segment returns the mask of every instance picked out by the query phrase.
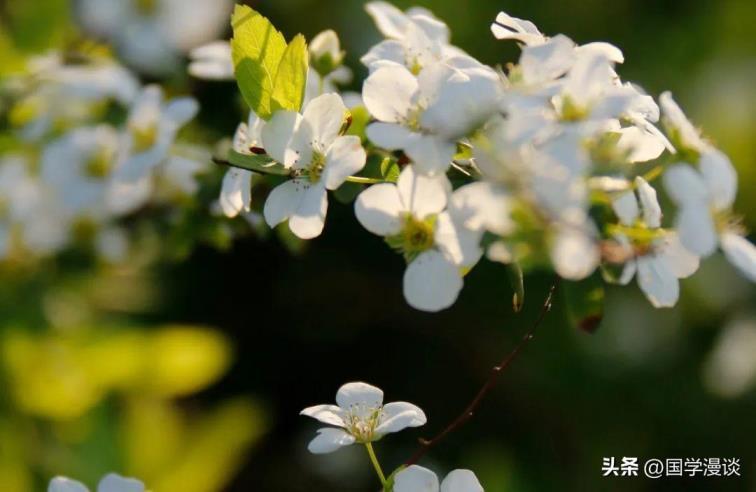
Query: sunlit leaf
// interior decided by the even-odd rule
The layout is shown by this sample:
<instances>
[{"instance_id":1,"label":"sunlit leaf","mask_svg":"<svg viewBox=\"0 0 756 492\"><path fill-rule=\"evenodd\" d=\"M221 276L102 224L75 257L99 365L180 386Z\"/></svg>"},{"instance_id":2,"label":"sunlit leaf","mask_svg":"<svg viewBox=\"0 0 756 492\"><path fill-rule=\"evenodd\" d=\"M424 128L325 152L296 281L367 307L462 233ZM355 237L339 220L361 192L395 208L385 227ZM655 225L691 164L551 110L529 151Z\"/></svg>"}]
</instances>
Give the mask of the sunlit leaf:
<instances>
[{"instance_id":1,"label":"sunlit leaf","mask_svg":"<svg viewBox=\"0 0 756 492\"><path fill-rule=\"evenodd\" d=\"M305 38L301 34L296 36L286 48L278 67L275 79L271 105L274 111L279 109L297 111L301 109L304 98L307 79L309 57Z\"/></svg>"}]
</instances>

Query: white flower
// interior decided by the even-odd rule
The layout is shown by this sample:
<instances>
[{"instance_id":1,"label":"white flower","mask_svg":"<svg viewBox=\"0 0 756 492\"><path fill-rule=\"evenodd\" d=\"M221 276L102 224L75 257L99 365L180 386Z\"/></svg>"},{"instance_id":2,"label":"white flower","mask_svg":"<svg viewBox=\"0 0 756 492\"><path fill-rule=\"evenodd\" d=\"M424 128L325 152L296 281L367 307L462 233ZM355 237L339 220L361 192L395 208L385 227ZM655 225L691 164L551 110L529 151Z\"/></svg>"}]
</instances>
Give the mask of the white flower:
<instances>
[{"instance_id":1,"label":"white flower","mask_svg":"<svg viewBox=\"0 0 756 492\"><path fill-rule=\"evenodd\" d=\"M450 33L446 25L434 17L432 13L422 8L412 8L405 13L389 3L379 1L366 4L366 9L383 35L388 39L373 47L361 60L372 72L388 62L402 64L414 74L419 74L424 67L440 61L450 61L455 58L469 58L465 53L449 44Z\"/></svg>"},{"instance_id":2,"label":"white flower","mask_svg":"<svg viewBox=\"0 0 756 492\"><path fill-rule=\"evenodd\" d=\"M483 492L483 488L475 475L472 471L460 469L455 470L448 474L439 487L439 480L435 473L423 467L416 465L412 465L396 474L394 481L394 492Z\"/></svg>"},{"instance_id":3,"label":"white flower","mask_svg":"<svg viewBox=\"0 0 756 492\"><path fill-rule=\"evenodd\" d=\"M234 68L232 58L230 42L226 41L215 41L210 43L200 46L192 50L189 55L191 61L188 68L189 73L196 78L211 80L234 80Z\"/></svg>"},{"instance_id":4,"label":"white flower","mask_svg":"<svg viewBox=\"0 0 756 492\"><path fill-rule=\"evenodd\" d=\"M271 192L265 203L264 214L267 223L272 227L288 219L291 232L303 239L310 239L318 236L322 232L328 205L326 190L335 190L344 183L349 176L360 171L365 166L366 154L357 136L339 136L347 110L338 94L326 94L316 98L305 107L303 114L287 111L278 111L262 130L263 142L268 154L286 168L292 171L294 178L281 184Z\"/></svg>"},{"instance_id":5,"label":"white flower","mask_svg":"<svg viewBox=\"0 0 756 492\"><path fill-rule=\"evenodd\" d=\"M676 233L667 232L652 240L633 241L622 233L615 234L615 238L631 257L626 263L617 283L625 285L636 275L639 286L654 307L673 307L679 298L679 279L689 277L699 268L699 258L682 246ZM661 226L662 213L657 200L656 192L642 177L637 177L635 181L637 195L632 191L622 193L614 200L612 205L623 226L630 227L637 227L639 222L651 230L658 230Z\"/></svg>"},{"instance_id":6,"label":"white flower","mask_svg":"<svg viewBox=\"0 0 756 492\"><path fill-rule=\"evenodd\" d=\"M510 16L504 12L500 12L491 26L492 33L497 39L502 40L511 39L519 41L527 45L535 45L544 43L547 39L531 21L516 18Z\"/></svg>"},{"instance_id":7,"label":"white flower","mask_svg":"<svg viewBox=\"0 0 756 492\"><path fill-rule=\"evenodd\" d=\"M213 1L197 0L78 0L75 5L78 19L85 29L98 37L110 40L115 46L122 58L142 71L159 75L169 73L179 67L180 55L196 47L216 39L227 24L234 3L229 0L219 0Z\"/></svg>"},{"instance_id":8,"label":"white flower","mask_svg":"<svg viewBox=\"0 0 756 492\"><path fill-rule=\"evenodd\" d=\"M235 217L242 211L249 212L251 203L251 190L254 173L245 169L229 168L224 177L219 202L226 217ZM234 151L244 154L263 153L262 132L265 122L257 116L254 112L250 111L248 122L240 124L234 136L233 145Z\"/></svg>"},{"instance_id":9,"label":"white flower","mask_svg":"<svg viewBox=\"0 0 756 492\"><path fill-rule=\"evenodd\" d=\"M97 492L145 492L145 487L143 483L133 478L127 478L111 473L102 478L97 487ZM48 487L48 492L88 492L88 488L80 482L63 477L54 477L51 481Z\"/></svg>"},{"instance_id":10,"label":"white flower","mask_svg":"<svg viewBox=\"0 0 756 492\"><path fill-rule=\"evenodd\" d=\"M367 78L363 87L363 99L368 111L379 121L367 127L367 135L375 144L388 150L403 150L413 161L420 172L431 175L446 172L456 151L456 141L483 123L496 108L496 100L498 96L498 80L486 70L463 72L446 65L438 64L425 68L416 79L405 67L395 64L381 66Z\"/></svg>"},{"instance_id":11,"label":"white flower","mask_svg":"<svg viewBox=\"0 0 756 492\"><path fill-rule=\"evenodd\" d=\"M756 283L756 247L743 237L730 222L730 211L735 198L737 187L737 175L728 158L717 150L710 148L700 155L697 169L684 164L678 164L670 167L663 176L666 190L678 207L678 212L676 222L682 244L693 253L706 257L713 253L719 245L729 261L749 279Z\"/></svg>"},{"instance_id":12,"label":"white flower","mask_svg":"<svg viewBox=\"0 0 756 492\"><path fill-rule=\"evenodd\" d=\"M673 142L678 149L684 151L692 151L695 153L701 153L711 148L709 144L702 139L699 132L688 119L680 107L674 100L670 92L667 91L661 94L659 98L663 116L662 121Z\"/></svg>"},{"instance_id":13,"label":"white flower","mask_svg":"<svg viewBox=\"0 0 756 492\"><path fill-rule=\"evenodd\" d=\"M422 410L413 404L405 402L395 402L383 404L383 392L378 388L362 382L354 382L343 385L336 394L336 405L323 404L305 408L300 414L314 418L324 423L335 426L319 429L318 434L310 443L308 448L312 453L321 454L332 452L343 446L359 443L367 443L381 439L384 435L397 432L409 427L423 426L427 420Z\"/></svg>"},{"instance_id":14,"label":"white flower","mask_svg":"<svg viewBox=\"0 0 756 492\"><path fill-rule=\"evenodd\" d=\"M479 246L481 231L468 229L464 224L468 218L464 210L446 209L449 199L450 185L445 175L430 177L415 173L413 166L408 166L402 172L396 185L387 183L372 186L360 194L355 203L355 210L358 221L370 232L385 237L389 245L402 252L409 263L404 275L403 290L408 303L417 309L433 312L447 308L454 303L463 285L462 269L471 267L480 259L481 251Z\"/></svg>"},{"instance_id":15,"label":"white flower","mask_svg":"<svg viewBox=\"0 0 756 492\"><path fill-rule=\"evenodd\" d=\"M177 134L181 127L193 118L199 110L198 103L190 97L177 98L164 103L162 90L157 85L150 85L145 88L133 105L127 121L127 131L124 138L123 151L126 156L115 171L112 189L109 195L109 207L113 212L123 214L131 212L143 205L153 188L152 175L155 168L168 159Z\"/></svg>"},{"instance_id":16,"label":"white flower","mask_svg":"<svg viewBox=\"0 0 756 492\"><path fill-rule=\"evenodd\" d=\"M344 53L341 49L339 38L333 30L327 30L320 33L313 38L309 45L309 49L310 59L313 67L321 76L325 76L329 74L339 67L343 61Z\"/></svg>"}]
</instances>

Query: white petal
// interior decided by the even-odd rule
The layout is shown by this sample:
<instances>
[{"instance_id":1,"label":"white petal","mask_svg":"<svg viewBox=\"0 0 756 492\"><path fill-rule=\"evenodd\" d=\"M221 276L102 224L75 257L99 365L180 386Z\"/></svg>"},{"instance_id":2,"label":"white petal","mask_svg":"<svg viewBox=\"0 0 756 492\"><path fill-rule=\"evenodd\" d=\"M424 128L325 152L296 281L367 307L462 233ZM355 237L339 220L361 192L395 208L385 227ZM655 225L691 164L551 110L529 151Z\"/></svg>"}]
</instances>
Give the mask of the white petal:
<instances>
[{"instance_id":1,"label":"white petal","mask_svg":"<svg viewBox=\"0 0 756 492\"><path fill-rule=\"evenodd\" d=\"M183 126L186 123L195 117L199 110L199 104L195 99L187 97L182 98L178 98L171 101L167 104L164 111L167 118L177 127Z\"/></svg>"},{"instance_id":2,"label":"white petal","mask_svg":"<svg viewBox=\"0 0 756 492\"><path fill-rule=\"evenodd\" d=\"M643 219L647 226L651 228L658 228L661 226L662 212L658 202L656 190L650 186L646 180L639 176L635 178L635 183L637 190L638 198L641 204L643 215Z\"/></svg>"},{"instance_id":3,"label":"white petal","mask_svg":"<svg viewBox=\"0 0 756 492\"><path fill-rule=\"evenodd\" d=\"M638 284L654 307L671 307L675 305L679 297L679 282L677 278L668 268L665 261L661 260L653 255L650 255L637 258L638 271L637 276Z\"/></svg>"},{"instance_id":4,"label":"white petal","mask_svg":"<svg viewBox=\"0 0 756 492\"><path fill-rule=\"evenodd\" d=\"M446 206L451 186L445 175L431 177L416 173L413 166L407 166L401 173L398 179L397 186L400 198L405 210L411 211L416 217L423 219L432 214L439 214Z\"/></svg>"},{"instance_id":5,"label":"white petal","mask_svg":"<svg viewBox=\"0 0 756 492\"><path fill-rule=\"evenodd\" d=\"M756 282L756 247L745 238L735 233L727 232L721 236L721 246L724 253L729 262L733 265L748 279L752 282Z\"/></svg>"},{"instance_id":6,"label":"white petal","mask_svg":"<svg viewBox=\"0 0 756 492\"><path fill-rule=\"evenodd\" d=\"M311 239L320 235L324 227L325 219L328 205L326 189L322 182L315 184L307 184L304 190L300 195L301 199L296 209L289 219L289 227L294 234L301 239Z\"/></svg>"},{"instance_id":7,"label":"white petal","mask_svg":"<svg viewBox=\"0 0 756 492\"><path fill-rule=\"evenodd\" d=\"M409 140L405 149L406 153L414 163L418 172L427 175L439 175L446 172L456 151L456 144L441 137L433 135L429 135L413 134Z\"/></svg>"},{"instance_id":8,"label":"white petal","mask_svg":"<svg viewBox=\"0 0 756 492\"><path fill-rule=\"evenodd\" d=\"M220 204L224 213L228 217L235 217L243 210L249 211L251 199L251 185L253 173L250 171L239 169L229 169L224 176L220 197Z\"/></svg>"},{"instance_id":9,"label":"white petal","mask_svg":"<svg viewBox=\"0 0 756 492\"><path fill-rule=\"evenodd\" d=\"M440 488L440 492L483 492L484 490L482 486L473 472L469 470L458 469L449 473L443 481Z\"/></svg>"},{"instance_id":10,"label":"white petal","mask_svg":"<svg viewBox=\"0 0 756 492\"><path fill-rule=\"evenodd\" d=\"M479 181L460 187L452 193L450 208L453 214L463 220L465 227L474 230L486 230L502 236L510 234L515 226L511 216L511 201L509 195L504 188L487 182Z\"/></svg>"},{"instance_id":11,"label":"white petal","mask_svg":"<svg viewBox=\"0 0 756 492\"><path fill-rule=\"evenodd\" d=\"M657 158L663 153L666 148L666 139L659 135L650 133L636 126L630 126L619 130L620 138L617 144L618 147L629 152L628 160L633 163L642 162L646 162Z\"/></svg>"},{"instance_id":12,"label":"white petal","mask_svg":"<svg viewBox=\"0 0 756 492\"><path fill-rule=\"evenodd\" d=\"M311 145L323 152L332 144L338 135L344 121L344 116L348 112L340 96L336 94L331 93L319 96L312 100L307 106L304 111L303 116L304 121L309 125L312 131L312 140Z\"/></svg>"},{"instance_id":13,"label":"white petal","mask_svg":"<svg viewBox=\"0 0 756 492\"><path fill-rule=\"evenodd\" d=\"M405 148L412 137L412 132L403 126L397 124L377 122L368 126L366 130L368 138L373 144L386 150L393 151Z\"/></svg>"},{"instance_id":14,"label":"white petal","mask_svg":"<svg viewBox=\"0 0 756 492\"><path fill-rule=\"evenodd\" d=\"M366 153L361 144L361 139L356 136L343 136L337 138L328 150L326 157L326 163L322 178L325 182L326 189L334 190L343 184L346 178L359 172L364 168L366 161Z\"/></svg>"},{"instance_id":15,"label":"white petal","mask_svg":"<svg viewBox=\"0 0 756 492\"><path fill-rule=\"evenodd\" d=\"M399 233L402 226L401 215L405 210L399 195L396 185L386 183L382 183L370 187L361 193L355 202L355 210L356 216L361 225L374 234L382 236L386 236Z\"/></svg>"},{"instance_id":16,"label":"white petal","mask_svg":"<svg viewBox=\"0 0 756 492\"><path fill-rule=\"evenodd\" d=\"M701 138L698 132L674 100L670 92L665 92L660 95L659 100L663 116L663 121L668 130L672 129L678 134L682 144L700 152L707 147Z\"/></svg>"},{"instance_id":17,"label":"white petal","mask_svg":"<svg viewBox=\"0 0 756 492\"><path fill-rule=\"evenodd\" d=\"M427 422L427 418L422 410L415 405L407 402L392 402L383 406L382 420L375 432L380 435L397 432L408 427L418 427L423 425Z\"/></svg>"},{"instance_id":18,"label":"white petal","mask_svg":"<svg viewBox=\"0 0 756 492\"><path fill-rule=\"evenodd\" d=\"M580 280L589 276L598 265L600 258L599 250L592 237L574 226L561 226L551 249L551 258L557 273L564 278L572 280Z\"/></svg>"},{"instance_id":19,"label":"white petal","mask_svg":"<svg viewBox=\"0 0 756 492\"><path fill-rule=\"evenodd\" d=\"M657 256L665 260L667 268L678 278L686 278L690 276L698 270L700 263L700 258L684 247L680 241L678 234L674 233L670 233L665 236L659 249Z\"/></svg>"},{"instance_id":20,"label":"white petal","mask_svg":"<svg viewBox=\"0 0 756 492\"><path fill-rule=\"evenodd\" d=\"M305 180L300 180L296 179L284 182L272 190L266 200L264 207L264 216L267 223L270 227L274 227L280 223L288 219L296 210L301 199L300 194L303 193L307 184Z\"/></svg>"},{"instance_id":21,"label":"white petal","mask_svg":"<svg viewBox=\"0 0 756 492\"><path fill-rule=\"evenodd\" d=\"M679 209L676 224L681 243L686 249L695 254L702 257L706 257L713 253L716 249L718 240L714 222L706 203L691 202L684 205Z\"/></svg>"},{"instance_id":22,"label":"white petal","mask_svg":"<svg viewBox=\"0 0 756 492\"><path fill-rule=\"evenodd\" d=\"M63 477L55 477L50 481L48 488L48 492L88 492L88 489L80 482Z\"/></svg>"},{"instance_id":23,"label":"white petal","mask_svg":"<svg viewBox=\"0 0 756 492\"><path fill-rule=\"evenodd\" d=\"M495 21L491 26L491 32L497 39L501 40L512 39L521 41L527 45L544 43L545 38L538 30L532 22L512 17L504 12L500 12L497 16Z\"/></svg>"},{"instance_id":24,"label":"white petal","mask_svg":"<svg viewBox=\"0 0 756 492\"><path fill-rule=\"evenodd\" d=\"M130 213L143 206L149 199L154 188L152 176L148 174L144 177L136 181L121 181L115 180L111 183L107 192L106 201L106 205L108 210L118 215L124 215Z\"/></svg>"},{"instance_id":25,"label":"white petal","mask_svg":"<svg viewBox=\"0 0 756 492\"><path fill-rule=\"evenodd\" d=\"M713 206L718 210L725 210L730 208L734 202L737 191L737 173L727 156L720 151L715 149L711 149L701 154L699 162L700 171L704 181L709 191L709 199Z\"/></svg>"},{"instance_id":26,"label":"white petal","mask_svg":"<svg viewBox=\"0 0 756 492\"><path fill-rule=\"evenodd\" d=\"M353 382L342 385L336 393L336 402L341 409L348 411L354 407L362 406L372 408L376 408L381 406L383 402L383 391L375 386L362 382Z\"/></svg>"},{"instance_id":27,"label":"white petal","mask_svg":"<svg viewBox=\"0 0 756 492\"><path fill-rule=\"evenodd\" d=\"M306 408L299 413L302 415L317 419L321 422L340 427L345 427L344 418L344 412L339 406L323 404L325 405L317 405Z\"/></svg>"},{"instance_id":28,"label":"white petal","mask_svg":"<svg viewBox=\"0 0 756 492\"><path fill-rule=\"evenodd\" d=\"M341 429L331 428L323 428L318 430L318 434L308 445L308 450L314 454L326 454L335 451L341 447L353 444L356 441L354 437Z\"/></svg>"},{"instance_id":29,"label":"white petal","mask_svg":"<svg viewBox=\"0 0 756 492\"><path fill-rule=\"evenodd\" d=\"M546 42L533 45L523 48L520 63L525 83L530 84L541 84L552 81L566 73L574 63L574 56L575 43L567 37L560 34L550 39Z\"/></svg>"},{"instance_id":30,"label":"white petal","mask_svg":"<svg viewBox=\"0 0 756 492\"><path fill-rule=\"evenodd\" d=\"M418 81L405 67L398 65L392 65L379 68L367 78L363 86L363 101L369 112L378 120L390 123L399 123L405 121L413 105L413 99L418 89Z\"/></svg>"},{"instance_id":31,"label":"white petal","mask_svg":"<svg viewBox=\"0 0 756 492\"><path fill-rule=\"evenodd\" d=\"M636 220L639 216L639 212L638 203L635 194L631 191L620 193L612 202L612 208L622 224L629 226L633 225Z\"/></svg>"},{"instance_id":32,"label":"white petal","mask_svg":"<svg viewBox=\"0 0 756 492\"><path fill-rule=\"evenodd\" d=\"M291 142L302 121L302 116L295 112L291 111L277 111L265 126L262 131L262 139L266 152L274 159L286 167L291 167L299 157L291 147Z\"/></svg>"},{"instance_id":33,"label":"white petal","mask_svg":"<svg viewBox=\"0 0 756 492\"><path fill-rule=\"evenodd\" d=\"M408 16L396 7L384 1L374 1L366 4L365 9L372 18L380 32L387 38L402 39L409 22Z\"/></svg>"},{"instance_id":34,"label":"white petal","mask_svg":"<svg viewBox=\"0 0 756 492\"><path fill-rule=\"evenodd\" d=\"M385 40L372 47L360 60L366 66L370 68L372 72L387 62L403 65L406 57L404 45L400 42L395 40Z\"/></svg>"},{"instance_id":35,"label":"white petal","mask_svg":"<svg viewBox=\"0 0 756 492\"><path fill-rule=\"evenodd\" d=\"M584 54L589 51L599 53L601 54L609 60L615 63L624 63L624 56L622 52L618 47L606 42L592 42L579 46L576 50L578 55Z\"/></svg>"},{"instance_id":36,"label":"white petal","mask_svg":"<svg viewBox=\"0 0 756 492\"><path fill-rule=\"evenodd\" d=\"M439 492L439 482L437 476L431 471L423 467L416 465L412 465L396 474L394 484L394 492Z\"/></svg>"},{"instance_id":37,"label":"white petal","mask_svg":"<svg viewBox=\"0 0 756 492\"><path fill-rule=\"evenodd\" d=\"M141 481L131 478L126 478L112 473L105 476L98 484L97 492L142 492L146 489L144 485Z\"/></svg>"},{"instance_id":38,"label":"white petal","mask_svg":"<svg viewBox=\"0 0 756 492\"><path fill-rule=\"evenodd\" d=\"M677 164L669 167L663 176L663 181L667 192L676 204L684 204L693 201L698 202L702 202L707 199L708 193L705 182L699 173L689 166L684 164Z\"/></svg>"},{"instance_id":39,"label":"white petal","mask_svg":"<svg viewBox=\"0 0 756 492\"><path fill-rule=\"evenodd\" d=\"M465 228L459 221L453 220L452 215L448 212L444 212L438 215L436 222L436 228L434 234L434 240L439 249L444 252L451 261L456 265L466 267L472 267L478 262L483 252L480 244L482 237L482 231L475 231Z\"/></svg>"},{"instance_id":40,"label":"white petal","mask_svg":"<svg viewBox=\"0 0 756 492\"><path fill-rule=\"evenodd\" d=\"M414 308L429 312L436 312L449 307L455 302L463 285L463 280L458 267L452 264L440 251L430 250L421 254L409 264L404 274L403 285L404 294L407 301Z\"/></svg>"}]
</instances>

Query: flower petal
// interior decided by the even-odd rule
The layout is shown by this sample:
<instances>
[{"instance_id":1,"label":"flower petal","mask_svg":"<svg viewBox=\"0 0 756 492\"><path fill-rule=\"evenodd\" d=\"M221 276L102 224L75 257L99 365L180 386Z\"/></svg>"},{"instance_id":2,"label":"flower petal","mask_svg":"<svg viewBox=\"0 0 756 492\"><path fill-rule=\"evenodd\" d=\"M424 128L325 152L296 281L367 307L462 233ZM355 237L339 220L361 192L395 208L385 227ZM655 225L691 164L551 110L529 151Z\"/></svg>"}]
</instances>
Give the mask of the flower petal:
<instances>
[{"instance_id":1,"label":"flower petal","mask_svg":"<svg viewBox=\"0 0 756 492\"><path fill-rule=\"evenodd\" d=\"M349 176L357 173L364 168L366 161L366 153L361 144L361 139L356 136L343 136L337 138L328 150L326 157L326 163L322 178L325 182L326 188L333 190L337 189Z\"/></svg>"},{"instance_id":2,"label":"flower petal","mask_svg":"<svg viewBox=\"0 0 756 492\"><path fill-rule=\"evenodd\" d=\"M342 385L336 393L336 402L341 409L348 411L354 407L361 407L376 408L381 406L383 402L383 391L375 386L362 382L353 382Z\"/></svg>"},{"instance_id":3,"label":"flower petal","mask_svg":"<svg viewBox=\"0 0 756 492\"><path fill-rule=\"evenodd\" d=\"M372 18L380 32L387 38L402 39L406 30L407 26L410 22L406 14L390 3L382 1L374 1L366 4L365 9Z\"/></svg>"},{"instance_id":4,"label":"flower petal","mask_svg":"<svg viewBox=\"0 0 756 492\"><path fill-rule=\"evenodd\" d=\"M391 123L399 123L405 121L413 105L413 99L418 89L418 80L403 66L395 65L381 67L368 77L363 86L363 101L370 114L380 121Z\"/></svg>"},{"instance_id":5,"label":"flower petal","mask_svg":"<svg viewBox=\"0 0 756 492\"><path fill-rule=\"evenodd\" d=\"M660 259L653 255L650 255L637 258L638 271L637 276L638 284L654 307L671 307L675 305L679 297L679 282L677 278L668 268L665 261Z\"/></svg>"},{"instance_id":6,"label":"flower petal","mask_svg":"<svg viewBox=\"0 0 756 492\"><path fill-rule=\"evenodd\" d=\"M274 159L286 167L291 167L298 158L295 151L290 148L292 139L300 125L303 117L294 111L277 111L265 126L262 131L262 139L266 152Z\"/></svg>"},{"instance_id":7,"label":"flower petal","mask_svg":"<svg viewBox=\"0 0 756 492\"><path fill-rule=\"evenodd\" d=\"M344 418L344 412L339 406L325 404L308 407L301 411L300 414L306 416L317 419L321 422L340 427L345 427Z\"/></svg>"},{"instance_id":8,"label":"flower petal","mask_svg":"<svg viewBox=\"0 0 756 492\"><path fill-rule=\"evenodd\" d=\"M354 437L341 429L331 428L322 428L317 431L318 435L308 444L308 450L314 454L326 454L335 451L341 447L353 444L356 441Z\"/></svg>"},{"instance_id":9,"label":"flower petal","mask_svg":"<svg viewBox=\"0 0 756 492\"><path fill-rule=\"evenodd\" d=\"M235 217L243 210L249 211L251 199L251 187L253 172L240 169L229 169L224 176L219 202L224 213L227 217Z\"/></svg>"},{"instance_id":10,"label":"flower petal","mask_svg":"<svg viewBox=\"0 0 756 492\"><path fill-rule=\"evenodd\" d=\"M377 122L369 125L366 130L369 140L374 144L387 150L391 151L403 149L407 146L413 134L410 130L398 124Z\"/></svg>"},{"instance_id":11,"label":"flower petal","mask_svg":"<svg viewBox=\"0 0 756 492\"><path fill-rule=\"evenodd\" d=\"M300 200L295 211L291 216L289 222L289 227L294 234L301 239L311 239L320 235L324 227L325 219L328 205L326 188L322 182L315 184L306 183L304 189L300 196Z\"/></svg>"},{"instance_id":12,"label":"flower petal","mask_svg":"<svg viewBox=\"0 0 756 492\"><path fill-rule=\"evenodd\" d=\"M329 93L317 97L310 102L306 107L303 114L304 121L308 123L312 132L310 145L324 153L337 137L343 125L345 115L347 110L339 94Z\"/></svg>"},{"instance_id":13,"label":"flower petal","mask_svg":"<svg viewBox=\"0 0 756 492\"><path fill-rule=\"evenodd\" d=\"M661 208L658 202L656 190L644 179L640 176L635 178L635 184L637 188L638 199L640 201L643 214L643 219L647 226L651 228L659 228L661 225L662 213Z\"/></svg>"},{"instance_id":14,"label":"flower petal","mask_svg":"<svg viewBox=\"0 0 756 492\"><path fill-rule=\"evenodd\" d=\"M48 492L88 492L88 489L80 482L63 477L55 477L50 481L48 488Z\"/></svg>"},{"instance_id":15,"label":"flower petal","mask_svg":"<svg viewBox=\"0 0 756 492\"><path fill-rule=\"evenodd\" d=\"M725 154L715 149L711 149L701 154L699 162L700 171L709 192L709 199L713 206L718 210L725 210L730 208L734 202L737 191L737 173L729 159Z\"/></svg>"},{"instance_id":16,"label":"flower petal","mask_svg":"<svg viewBox=\"0 0 756 492\"><path fill-rule=\"evenodd\" d=\"M97 492L144 492L145 488L144 484L140 481L132 478L123 477L113 473L112 473L105 476L98 484Z\"/></svg>"},{"instance_id":17,"label":"flower petal","mask_svg":"<svg viewBox=\"0 0 756 492\"><path fill-rule=\"evenodd\" d=\"M627 191L616 196L612 202L612 208L622 224L629 226L633 225L636 220L639 216L638 202L635 195L632 191Z\"/></svg>"},{"instance_id":18,"label":"flower petal","mask_svg":"<svg viewBox=\"0 0 756 492\"><path fill-rule=\"evenodd\" d=\"M360 60L364 65L368 67L373 71L383 66L386 62L400 64L404 64L406 58L404 45L400 42L395 40L384 40L371 48Z\"/></svg>"},{"instance_id":19,"label":"flower petal","mask_svg":"<svg viewBox=\"0 0 756 492\"><path fill-rule=\"evenodd\" d=\"M180 127L195 117L199 110L199 104L195 99L188 97L172 99L166 106L164 110L165 118L171 122L176 127Z\"/></svg>"},{"instance_id":20,"label":"flower petal","mask_svg":"<svg viewBox=\"0 0 756 492\"><path fill-rule=\"evenodd\" d=\"M724 253L729 262L734 266L748 279L752 282L756 282L756 247L744 237L732 232L726 232L721 237L721 246Z\"/></svg>"},{"instance_id":21,"label":"flower petal","mask_svg":"<svg viewBox=\"0 0 756 492\"><path fill-rule=\"evenodd\" d=\"M265 203L263 212L266 222L271 228L286 220L296 211L307 183L305 180L294 179L285 182L274 188L268 196Z\"/></svg>"},{"instance_id":22,"label":"flower petal","mask_svg":"<svg viewBox=\"0 0 756 492\"><path fill-rule=\"evenodd\" d=\"M361 225L374 234L382 236L386 236L399 233L402 227L401 214L405 210L399 195L396 185L387 183L382 183L370 187L361 193L355 202L355 210L356 216Z\"/></svg>"},{"instance_id":23,"label":"flower petal","mask_svg":"<svg viewBox=\"0 0 756 492\"><path fill-rule=\"evenodd\" d=\"M487 182L479 181L461 187L454 191L451 198L450 209L454 215L462 218L465 226L473 230L486 230L502 236L510 234L515 226L511 216L511 201L509 195L504 188Z\"/></svg>"},{"instance_id":24,"label":"flower petal","mask_svg":"<svg viewBox=\"0 0 756 492\"><path fill-rule=\"evenodd\" d=\"M455 220L449 212L443 212L437 216L434 240L439 249L443 251L452 262L456 265L469 268L475 265L479 260L483 252L480 244L482 237L482 232L468 229L461 224L459 220Z\"/></svg>"},{"instance_id":25,"label":"flower petal","mask_svg":"<svg viewBox=\"0 0 756 492\"><path fill-rule=\"evenodd\" d=\"M680 241L678 234L674 233L670 233L665 236L662 244L656 256L663 258L666 263L667 268L678 278L686 278L690 276L698 270L700 263L700 258L684 247Z\"/></svg>"},{"instance_id":26,"label":"flower petal","mask_svg":"<svg viewBox=\"0 0 756 492\"><path fill-rule=\"evenodd\" d=\"M408 427L418 427L423 425L427 422L427 418L423 411L415 405L407 402L392 402L383 406L383 415L381 423L375 430L377 434L381 435L398 432Z\"/></svg>"},{"instance_id":27,"label":"flower petal","mask_svg":"<svg viewBox=\"0 0 756 492\"><path fill-rule=\"evenodd\" d=\"M420 173L432 176L445 173L449 167L456 151L456 144L439 136L431 135L413 134L406 144L405 151L414 163L417 170Z\"/></svg>"},{"instance_id":28,"label":"flower petal","mask_svg":"<svg viewBox=\"0 0 756 492\"><path fill-rule=\"evenodd\" d=\"M678 212L676 224L681 243L686 249L695 254L702 257L706 257L712 254L716 249L718 240L714 222L711 215L710 211L705 202L690 202L690 203L682 205Z\"/></svg>"},{"instance_id":29,"label":"flower petal","mask_svg":"<svg viewBox=\"0 0 756 492\"><path fill-rule=\"evenodd\" d=\"M551 258L556 271L561 277L572 280L580 280L589 276L598 265L600 258L599 250L593 238L575 226L568 225L559 227L556 238L551 249Z\"/></svg>"},{"instance_id":30,"label":"flower petal","mask_svg":"<svg viewBox=\"0 0 756 492\"><path fill-rule=\"evenodd\" d=\"M484 490L482 486L473 472L469 470L461 469L457 469L448 474L441 484L440 492L483 492Z\"/></svg>"},{"instance_id":31,"label":"flower petal","mask_svg":"<svg viewBox=\"0 0 756 492\"><path fill-rule=\"evenodd\" d=\"M404 295L408 303L413 307L420 310L430 312L436 312L449 307L455 302L463 285L463 281L459 268L450 262L439 250L428 250L420 255L408 265L404 275L403 284Z\"/></svg>"},{"instance_id":32,"label":"flower petal","mask_svg":"<svg viewBox=\"0 0 756 492\"><path fill-rule=\"evenodd\" d=\"M692 167L684 164L677 164L669 167L663 176L664 185L667 192L675 203L680 204L684 204L693 201L701 202L707 199L708 192L705 183L700 174L695 171Z\"/></svg>"},{"instance_id":33,"label":"flower petal","mask_svg":"<svg viewBox=\"0 0 756 492\"><path fill-rule=\"evenodd\" d=\"M439 492L439 482L437 476L431 471L423 467L416 465L412 465L396 474L394 481L394 492Z\"/></svg>"},{"instance_id":34,"label":"flower petal","mask_svg":"<svg viewBox=\"0 0 756 492\"><path fill-rule=\"evenodd\" d=\"M423 219L432 214L440 213L446 207L451 186L447 178L443 174L433 177L417 174L412 166L407 166L401 173L398 179L397 186L403 208L412 212L416 217Z\"/></svg>"}]
</instances>

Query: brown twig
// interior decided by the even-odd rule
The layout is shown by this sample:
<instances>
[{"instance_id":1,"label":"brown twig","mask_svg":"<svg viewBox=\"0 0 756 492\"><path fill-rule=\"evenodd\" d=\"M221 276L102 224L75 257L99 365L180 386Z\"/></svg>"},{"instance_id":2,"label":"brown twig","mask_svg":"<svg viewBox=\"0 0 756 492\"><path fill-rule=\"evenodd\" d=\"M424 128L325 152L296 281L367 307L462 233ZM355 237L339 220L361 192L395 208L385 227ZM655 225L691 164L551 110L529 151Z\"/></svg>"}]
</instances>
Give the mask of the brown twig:
<instances>
[{"instance_id":1,"label":"brown twig","mask_svg":"<svg viewBox=\"0 0 756 492\"><path fill-rule=\"evenodd\" d=\"M495 385L498 377L512 362L534 336L535 332L542 322L546 315L551 309L554 294L558 284L558 279L551 286L538 316L533 324L514 348L501 362L492 368L489 377L472 400L467 406L464 411L431 440L420 439L420 447L403 465L408 466L416 463L444 438L467 422L474 414L483 400Z\"/></svg>"}]
</instances>

